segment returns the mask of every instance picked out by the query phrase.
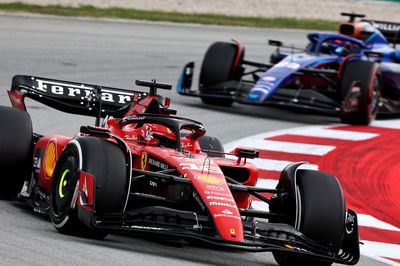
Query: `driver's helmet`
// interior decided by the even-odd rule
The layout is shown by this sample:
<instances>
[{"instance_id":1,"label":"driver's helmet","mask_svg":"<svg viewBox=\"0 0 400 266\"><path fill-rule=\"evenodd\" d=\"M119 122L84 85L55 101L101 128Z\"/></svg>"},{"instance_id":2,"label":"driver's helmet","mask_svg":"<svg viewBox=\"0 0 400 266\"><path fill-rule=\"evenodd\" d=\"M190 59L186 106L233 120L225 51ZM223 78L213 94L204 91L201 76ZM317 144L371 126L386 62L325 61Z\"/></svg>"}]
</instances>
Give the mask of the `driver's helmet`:
<instances>
[{"instance_id":1,"label":"driver's helmet","mask_svg":"<svg viewBox=\"0 0 400 266\"><path fill-rule=\"evenodd\" d=\"M377 29L374 26L367 22L361 22L359 23L361 30L362 31L357 32L354 37L361 40L365 41L366 40L374 33L375 33Z\"/></svg>"},{"instance_id":2,"label":"driver's helmet","mask_svg":"<svg viewBox=\"0 0 400 266\"><path fill-rule=\"evenodd\" d=\"M140 136L140 138L145 141L150 145L158 146L162 147L175 148L176 144L176 136L173 131L172 131L167 127L162 125L156 124L144 123L141 129Z\"/></svg>"},{"instance_id":3,"label":"driver's helmet","mask_svg":"<svg viewBox=\"0 0 400 266\"><path fill-rule=\"evenodd\" d=\"M322 46L321 51L324 53L330 54L347 55L352 49L352 44L349 42L344 40L338 39L334 39L326 43Z\"/></svg>"}]
</instances>

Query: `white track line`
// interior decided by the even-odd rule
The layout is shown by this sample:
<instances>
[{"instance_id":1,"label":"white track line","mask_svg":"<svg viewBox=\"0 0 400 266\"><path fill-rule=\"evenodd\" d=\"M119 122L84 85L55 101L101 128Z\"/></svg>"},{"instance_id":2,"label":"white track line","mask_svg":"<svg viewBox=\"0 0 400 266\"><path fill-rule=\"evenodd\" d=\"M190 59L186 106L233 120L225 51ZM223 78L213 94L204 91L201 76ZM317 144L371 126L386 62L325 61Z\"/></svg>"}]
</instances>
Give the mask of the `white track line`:
<instances>
[{"instance_id":1,"label":"white track line","mask_svg":"<svg viewBox=\"0 0 400 266\"><path fill-rule=\"evenodd\" d=\"M369 241L361 241L365 244L364 245L360 245L361 252L364 254L369 254L381 257L383 257L395 259L400 259L400 245L392 244L388 244L379 242Z\"/></svg>"},{"instance_id":2,"label":"white track line","mask_svg":"<svg viewBox=\"0 0 400 266\"><path fill-rule=\"evenodd\" d=\"M248 161L255 165L258 169L272 171L281 171L288 165L294 162L289 161L267 159L258 158L254 159ZM301 168L306 169L318 170L318 165L312 164L304 165L306 166Z\"/></svg>"},{"instance_id":3,"label":"white track line","mask_svg":"<svg viewBox=\"0 0 400 266\"><path fill-rule=\"evenodd\" d=\"M371 126L380 127L396 129L400 129L400 119L395 119L397 120L380 120L372 122Z\"/></svg>"},{"instance_id":4,"label":"white track line","mask_svg":"<svg viewBox=\"0 0 400 266\"><path fill-rule=\"evenodd\" d=\"M350 131L333 129L321 128L311 128L313 129L299 130L295 130L290 134L297 135L315 137L328 138L333 139L350 140L357 141L370 139L375 137L379 134Z\"/></svg>"},{"instance_id":5,"label":"white track line","mask_svg":"<svg viewBox=\"0 0 400 266\"><path fill-rule=\"evenodd\" d=\"M396 231L400 232L400 229L392 225L385 222L381 221L377 219L372 216L364 214L358 214L358 222L359 226L370 227L386 230Z\"/></svg>"},{"instance_id":6,"label":"white track line","mask_svg":"<svg viewBox=\"0 0 400 266\"><path fill-rule=\"evenodd\" d=\"M263 150L275 151L291 153L297 153L311 155L316 155L321 156L326 154L336 148L335 146L325 145L307 144L287 142L266 140L253 139L251 140L246 140L240 141L239 145L244 147Z\"/></svg>"}]
</instances>

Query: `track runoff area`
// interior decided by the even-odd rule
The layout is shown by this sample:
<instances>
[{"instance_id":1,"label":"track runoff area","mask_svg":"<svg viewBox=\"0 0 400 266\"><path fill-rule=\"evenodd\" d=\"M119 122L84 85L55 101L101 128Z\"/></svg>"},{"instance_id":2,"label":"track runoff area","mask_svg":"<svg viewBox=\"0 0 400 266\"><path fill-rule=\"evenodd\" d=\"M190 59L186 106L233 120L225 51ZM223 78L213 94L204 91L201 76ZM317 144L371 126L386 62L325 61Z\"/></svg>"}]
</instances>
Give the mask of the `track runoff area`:
<instances>
[{"instance_id":1,"label":"track runoff area","mask_svg":"<svg viewBox=\"0 0 400 266\"><path fill-rule=\"evenodd\" d=\"M254 148L260 151L260 157L250 161L260 169L260 175L257 186L268 188L273 188L277 185L280 173L285 166L293 162L302 161L310 162L306 168L324 171L335 175L339 180L344 191L347 207L358 212L360 240L364 244L360 246L363 255L373 258L391 265L400 265L400 144L400 120L387 120L385 121L376 121L369 126L354 126L341 124L330 126L310 126L283 130L259 134L234 141L224 145L225 151L232 152L236 146ZM266 209L269 205L256 200L253 204L254 209Z\"/></svg>"}]
</instances>

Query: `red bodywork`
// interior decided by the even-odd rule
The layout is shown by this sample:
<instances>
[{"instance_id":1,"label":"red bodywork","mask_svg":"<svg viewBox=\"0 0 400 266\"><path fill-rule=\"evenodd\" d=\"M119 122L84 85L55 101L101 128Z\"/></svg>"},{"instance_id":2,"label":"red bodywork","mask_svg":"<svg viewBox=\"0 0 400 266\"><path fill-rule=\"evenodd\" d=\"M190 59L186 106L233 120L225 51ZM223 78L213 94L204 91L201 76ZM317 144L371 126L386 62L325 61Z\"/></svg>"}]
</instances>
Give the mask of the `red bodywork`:
<instances>
[{"instance_id":1,"label":"red bodywork","mask_svg":"<svg viewBox=\"0 0 400 266\"><path fill-rule=\"evenodd\" d=\"M191 134L181 137L183 153L171 148L159 147L149 140L143 139L143 126L137 123L123 124L120 118L107 117L102 128L123 139L129 147L133 158L133 168L144 170L149 170L149 159L151 155L172 168L176 168L181 175L191 180L194 188L209 211L213 219L220 236L224 239L232 241L244 241L242 220L238 208L248 209L250 202L250 194L246 193L232 194L228 186L222 168L243 168L247 174L240 182L245 185L253 186L257 183L258 171L255 166L242 160L209 157L206 153L202 152L197 138L192 138ZM63 149L72 138L59 135L49 135L39 139L35 146L34 155L41 159L37 162L40 169L39 182L44 191L49 192L52 178L46 171L46 157L53 158L57 161ZM127 111L124 117L132 116L145 113L152 102L157 100L157 96L147 96ZM84 191L89 201L93 202L93 177L82 172L80 178L79 189ZM14 93L11 97L14 107L24 109L24 105L17 103L14 99L24 100ZM82 205L78 196L76 205L90 211L91 207ZM55 147L55 154L50 154L49 147ZM192 156L185 155L186 152ZM116 141L111 139L107 140Z\"/></svg>"}]
</instances>

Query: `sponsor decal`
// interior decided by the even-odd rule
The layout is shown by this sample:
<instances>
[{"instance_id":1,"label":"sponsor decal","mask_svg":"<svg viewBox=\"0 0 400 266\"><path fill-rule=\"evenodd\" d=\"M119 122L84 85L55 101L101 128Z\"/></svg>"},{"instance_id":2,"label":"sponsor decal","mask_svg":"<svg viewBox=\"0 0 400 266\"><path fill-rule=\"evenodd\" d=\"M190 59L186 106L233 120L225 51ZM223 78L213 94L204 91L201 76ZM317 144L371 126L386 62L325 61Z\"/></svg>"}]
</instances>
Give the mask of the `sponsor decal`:
<instances>
[{"instance_id":1,"label":"sponsor decal","mask_svg":"<svg viewBox=\"0 0 400 266\"><path fill-rule=\"evenodd\" d=\"M210 194L224 197L229 197L229 199L232 195L231 194L223 193L215 191L206 191L208 190L204 191L205 194L212 195Z\"/></svg>"},{"instance_id":2,"label":"sponsor decal","mask_svg":"<svg viewBox=\"0 0 400 266\"><path fill-rule=\"evenodd\" d=\"M52 138L47 145L44 155L44 167L45 173L48 178L51 178L53 175L54 170L56 165L57 159L57 152L56 139Z\"/></svg>"},{"instance_id":3,"label":"sponsor decal","mask_svg":"<svg viewBox=\"0 0 400 266\"><path fill-rule=\"evenodd\" d=\"M165 170L168 169L168 165L163 162L150 157L148 160L148 164L154 166Z\"/></svg>"},{"instance_id":4,"label":"sponsor decal","mask_svg":"<svg viewBox=\"0 0 400 266\"><path fill-rule=\"evenodd\" d=\"M36 168L40 168L41 163L41 159L43 155L44 151L44 149L42 148L38 148L35 153L35 155L33 159L33 167Z\"/></svg>"},{"instance_id":5,"label":"sponsor decal","mask_svg":"<svg viewBox=\"0 0 400 266\"><path fill-rule=\"evenodd\" d=\"M180 163L179 166L182 170L188 169L191 170L196 170L204 172L219 173L221 172L218 166L209 166L208 164L202 165L204 164L198 165L200 164L196 161L192 163Z\"/></svg>"},{"instance_id":6,"label":"sponsor decal","mask_svg":"<svg viewBox=\"0 0 400 266\"><path fill-rule=\"evenodd\" d=\"M226 209L222 211L221 212L221 213L229 215L233 214L233 212L232 212L227 209Z\"/></svg>"},{"instance_id":7,"label":"sponsor decal","mask_svg":"<svg viewBox=\"0 0 400 266\"><path fill-rule=\"evenodd\" d=\"M124 228L137 229L152 230L156 231L165 230L165 229L157 227L142 226L132 225L130 226L121 226Z\"/></svg>"},{"instance_id":8,"label":"sponsor decal","mask_svg":"<svg viewBox=\"0 0 400 266\"><path fill-rule=\"evenodd\" d=\"M370 21L373 26L381 30L385 31L389 31L396 32L400 30L400 24L388 23L376 21Z\"/></svg>"},{"instance_id":9,"label":"sponsor decal","mask_svg":"<svg viewBox=\"0 0 400 266\"><path fill-rule=\"evenodd\" d=\"M212 206L222 206L227 207L236 208L236 205L227 203L219 202L209 202L209 205Z\"/></svg>"},{"instance_id":10,"label":"sponsor decal","mask_svg":"<svg viewBox=\"0 0 400 266\"><path fill-rule=\"evenodd\" d=\"M262 78L263 80L268 82L272 82L276 80L276 78L272 76L266 76Z\"/></svg>"},{"instance_id":11,"label":"sponsor decal","mask_svg":"<svg viewBox=\"0 0 400 266\"><path fill-rule=\"evenodd\" d=\"M214 218L224 217L225 218L231 218L239 220L240 220L242 219L238 216L225 214L214 214Z\"/></svg>"},{"instance_id":12,"label":"sponsor decal","mask_svg":"<svg viewBox=\"0 0 400 266\"><path fill-rule=\"evenodd\" d=\"M211 176L199 175L195 177L197 178L195 179L197 179L203 182L213 184L221 184L222 182L220 178L215 177Z\"/></svg>"},{"instance_id":13,"label":"sponsor decal","mask_svg":"<svg viewBox=\"0 0 400 266\"><path fill-rule=\"evenodd\" d=\"M141 158L141 170L145 170L147 166L148 160L148 154L146 153L142 153Z\"/></svg>"},{"instance_id":14,"label":"sponsor decal","mask_svg":"<svg viewBox=\"0 0 400 266\"><path fill-rule=\"evenodd\" d=\"M123 139L124 138L126 140L137 140L137 136L135 135L124 135Z\"/></svg>"},{"instance_id":15,"label":"sponsor decal","mask_svg":"<svg viewBox=\"0 0 400 266\"><path fill-rule=\"evenodd\" d=\"M66 82L45 80L32 78L37 81L37 86L32 86L35 90L46 93L67 98L71 97L74 98L80 97L82 99L86 99L90 101L94 99L96 95L96 91L93 87L82 84L81 85L75 84L69 84ZM121 104L125 104L132 101L133 94L116 91L109 89L102 89L101 98L103 101L108 102Z\"/></svg>"},{"instance_id":16,"label":"sponsor decal","mask_svg":"<svg viewBox=\"0 0 400 266\"><path fill-rule=\"evenodd\" d=\"M277 67L289 68L295 70L300 68L300 64L292 62L281 62L277 64L276 63L276 67Z\"/></svg>"},{"instance_id":17,"label":"sponsor decal","mask_svg":"<svg viewBox=\"0 0 400 266\"><path fill-rule=\"evenodd\" d=\"M225 188L223 186L209 185L207 183L206 188L208 189L218 191L225 191Z\"/></svg>"},{"instance_id":18,"label":"sponsor decal","mask_svg":"<svg viewBox=\"0 0 400 266\"><path fill-rule=\"evenodd\" d=\"M234 200L230 198L223 197L213 196L208 196L205 198L212 200L219 200L231 202L234 202Z\"/></svg>"}]
</instances>

